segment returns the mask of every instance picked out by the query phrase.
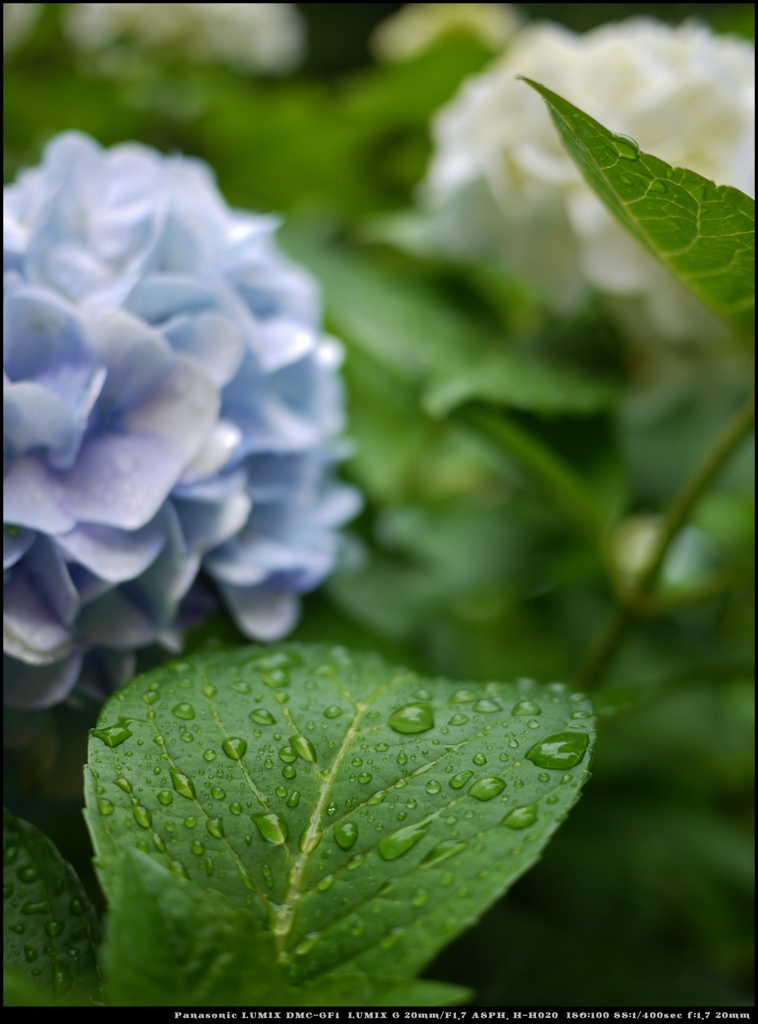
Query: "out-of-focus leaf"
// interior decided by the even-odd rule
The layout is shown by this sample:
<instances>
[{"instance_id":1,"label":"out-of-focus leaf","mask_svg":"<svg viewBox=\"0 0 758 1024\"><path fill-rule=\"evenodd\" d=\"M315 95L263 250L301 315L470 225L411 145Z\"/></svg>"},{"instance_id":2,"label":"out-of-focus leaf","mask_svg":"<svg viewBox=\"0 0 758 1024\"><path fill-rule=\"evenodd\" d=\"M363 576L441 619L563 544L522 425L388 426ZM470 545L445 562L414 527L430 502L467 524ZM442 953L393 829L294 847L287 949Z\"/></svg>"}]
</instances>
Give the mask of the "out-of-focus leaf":
<instances>
[{"instance_id":1,"label":"out-of-focus leaf","mask_svg":"<svg viewBox=\"0 0 758 1024\"><path fill-rule=\"evenodd\" d=\"M270 935L276 957L295 986L333 974L384 975L390 949L393 976L411 979L441 947L465 929L534 862L580 794L594 738L592 713L587 699L574 700L564 685L458 683L443 679L425 680L406 670L393 668L375 656L333 647L294 645L192 656L138 678L110 698L92 735L85 783L88 818L105 892L117 900L122 850L140 849L201 890L214 889Z\"/></svg>"},{"instance_id":2,"label":"out-of-focus leaf","mask_svg":"<svg viewBox=\"0 0 758 1024\"><path fill-rule=\"evenodd\" d=\"M567 149L590 186L613 214L639 242L741 336L752 341L754 330L754 200L734 187L716 184L691 170L672 167L657 157L641 152L634 141L609 131L588 115L542 85L526 78L522 79L542 96Z\"/></svg>"},{"instance_id":3,"label":"out-of-focus leaf","mask_svg":"<svg viewBox=\"0 0 758 1024\"><path fill-rule=\"evenodd\" d=\"M40 998L69 1005L85 1004L100 990L95 948L99 935L99 922L71 865L66 863L50 840L39 829L4 810L4 962L27 976L30 987L40 992ZM16 985L16 998L27 998Z\"/></svg>"},{"instance_id":4,"label":"out-of-focus leaf","mask_svg":"<svg viewBox=\"0 0 758 1024\"><path fill-rule=\"evenodd\" d=\"M465 401L476 399L544 414L586 415L613 405L619 388L587 373L523 355L515 349L507 349L507 340L490 332L427 285L373 265L366 257L318 238L313 229L291 227L282 233L283 246L312 270L324 288L327 314L335 329L403 380L421 383L425 408L435 416L443 416Z\"/></svg>"}]
</instances>

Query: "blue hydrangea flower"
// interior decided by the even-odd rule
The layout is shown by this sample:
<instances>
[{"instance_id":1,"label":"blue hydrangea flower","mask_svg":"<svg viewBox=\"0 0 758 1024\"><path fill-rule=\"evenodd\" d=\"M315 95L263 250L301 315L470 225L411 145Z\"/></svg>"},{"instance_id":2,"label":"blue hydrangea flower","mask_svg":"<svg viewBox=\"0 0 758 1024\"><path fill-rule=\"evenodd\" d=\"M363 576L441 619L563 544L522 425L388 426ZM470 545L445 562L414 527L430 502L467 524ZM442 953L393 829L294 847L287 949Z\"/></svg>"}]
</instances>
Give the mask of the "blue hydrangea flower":
<instances>
[{"instance_id":1,"label":"blue hydrangea flower","mask_svg":"<svg viewBox=\"0 0 758 1024\"><path fill-rule=\"evenodd\" d=\"M298 595L317 586L335 565L339 528L359 507L354 490L333 480L333 463L340 457L343 403L338 374L340 348L319 327L319 295L313 279L276 250L273 219L227 208L206 165L129 143L106 151L81 133L65 133L50 141L40 167L26 171L4 193L4 634L6 703L23 708L49 706L99 676L118 686L130 677L135 648L156 642L178 651L181 639L177 626L201 567L212 578L240 628L251 638L274 640L293 628L298 612Z\"/></svg>"}]
</instances>

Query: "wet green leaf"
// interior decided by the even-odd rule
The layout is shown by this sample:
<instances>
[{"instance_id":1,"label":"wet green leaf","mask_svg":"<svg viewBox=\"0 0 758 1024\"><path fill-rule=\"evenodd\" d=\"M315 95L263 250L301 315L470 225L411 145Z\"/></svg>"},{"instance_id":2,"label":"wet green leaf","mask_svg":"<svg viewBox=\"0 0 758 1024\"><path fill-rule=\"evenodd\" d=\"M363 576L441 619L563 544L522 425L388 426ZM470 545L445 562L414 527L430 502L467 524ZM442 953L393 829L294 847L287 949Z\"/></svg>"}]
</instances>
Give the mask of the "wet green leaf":
<instances>
[{"instance_id":1,"label":"wet green leaf","mask_svg":"<svg viewBox=\"0 0 758 1024\"><path fill-rule=\"evenodd\" d=\"M406 981L389 978L370 978L357 973L326 977L294 988L290 983L286 966L277 961L272 934L262 929L248 910L240 909L220 892L200 887L177 876L139 850L131 850L122 855L111 909L104 958L107 979L106 994L110 1004L138 1006L279 1005L438 1005L464 1001L470 994L465 989L440 983Z\"/></svg>"},{"instance_id":2,"label":"wet green leaf","mask_svg":"<svg viewBox=\"0 0 758 1024\"><path fill-rule=\"evenodd\" d=\"M689 169L675 168L654 156L640 152L634 141L615 134L544 86L524 78L544 99L565 146L591 187L614 215L638 241L739 334L752 341L754 329L754 201L734 187L716 184Z\"/></svg>"},{"instance_id":3,"label":"wet green leaf","mask_svg":"<svg viewBox=\"0 0 758 1024\"><path fill-rule=\"evenodd\" d=\"M110 698L90 739L86 783L87 816L104 890L117 901L121 851L141 849L176 877L217 892L267 934L276 960L292 985L350 974L384 975L389 957L398 978L412 978L445 944L474 922L535 860L577 797L587 772L594 721L589 703L557 683L545 688L527 680L512 684L425 680L371 656L333 647L294 645L195 655L139 677ZM113 747L102 739L119 720L131 734ZM515 809L527 807L516 828L502 823ZM194 719L175 715L177 705L192 705ZM513 710L531 700L528 716Z\"/></svg>"},{"instance_id":4,"label":"wet green leaf","mask_svg":"<svg viewBox=\"0 0 758 1024\"><path fill-rule=\"evenodd\" d=\"M76 874L47 837L33 825L17 818L6 810L4 814L4 963L27 977L30 985L25 989L37 991L40 999L70 1005L88 1004L99 989L95 944L99 938L99 922ZM20 988L16 998L26 998Z\"/></svg>"}]
</instances>

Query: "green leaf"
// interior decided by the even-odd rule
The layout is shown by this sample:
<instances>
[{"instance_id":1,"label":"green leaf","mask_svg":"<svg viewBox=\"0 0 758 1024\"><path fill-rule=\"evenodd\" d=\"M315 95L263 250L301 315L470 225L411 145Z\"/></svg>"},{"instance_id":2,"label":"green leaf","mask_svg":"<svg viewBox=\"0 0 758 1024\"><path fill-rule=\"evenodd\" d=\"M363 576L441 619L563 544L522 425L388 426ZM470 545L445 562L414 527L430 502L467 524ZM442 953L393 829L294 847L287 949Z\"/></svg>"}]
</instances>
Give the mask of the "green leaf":
<instances>
[{"instance_id":1,"label":"green leaf","mask_svg":"<svg viewBox=\"0 0 758 1024\"><path fill-rule=\"evenodd\" d=\"M99 939L99 924L95 913L72 866L64 861L57 849L41 831L4 810L4 962L24 974L42 998L69 1005L87 1004L99 989L95 944Z\"/></svg>"},{"instance_id":2,"label":"green leaf","mask_svg":"<svg viewBox=\"0 0 758 1024\"><path fill-rule=\"evenodd\" d=\"M57 1000L47 994L34 983L26 972L9 964L3 964L3 1006L58 1006Z\"/></svg>"},{"instance_id":3,"label":"green leaf","mask_svg":"<svg viewBox=\"0 0 758 1024\"><path fill-rule=\"evenodd\" d=\"M323 646L290 645L199 655L155 669L110 697L91 736L85 778L86 812L103 887L110 900L117 899L120 851L139 848L175 874L220 894L271 933L277 958L293 984L349 974L384 976L389 962L398 978L411 978L447 943L476 920L532 864L580 794L594 738L591 706L558 683L543 688L526 679L514 684L428 680L385 664L377 656ZM541 754L539 744L557 736Z\"/></svg>"},{"instance_id":4,"label":"green leaf","mask_svg":"<svg viewBox=\"0 0 758 1024\"><path fill-rule=\"evenodd\" d=\"M619 393L618 386L593 378L572 368L554 366L547 362L504 352L493 358L467 365L458 373L434 383L427 389L424 404L428 412L435 417L446 416L455 408L466 402L477 399L543 414L565 414L588 415L611 406Z\"/></svg>"},{"instance_id":5,"label":"green leaf","mask_svg":"<svg viewBox=\"0 0 758 1024\"><path fill-rule=\"evenodd\" d=\"M221 893L175 877L169 870L138 850L129 850L120 858L103 955L108 1003L115 1005L140 1005L144 1006L238 1004L246 999L257 1005L270 1005L281 1001L288 984L275 960L271 936L263 932L248 910L241 910Z\"/></svg>"},{"instance_id":6,"label":"green leaf","mask_svg":"<svg viewBox=\"0 0 758 1024\"><path fill-rule=\"evenodd\" d=\"M741 335L751 341L754 333L754 201L734 187L718 185L690 170L674 168L658 158L641 152L634 141L613 133L561 97L528 78L522 78L546 100L552 118L567 149L590 186L619 221L654 257L667 267L707 305Z\"/></svg>"},{"instance_id":7,"label":"green leaf","mask_svg":"<svg viewBox=\"0 0 758 1024\"><path fill-rule=\"evenodd\" d=\"M442 1004L461 1001L469 996L468 990L432 982L410 982L387 978L370 979L357 973L310 982L295 989L290 983L286 971L276 959L272 934L263 930L248 909L240 909L219 891L199 887L188 880L179 878L140 850L128 850L121 856L104 950L107 1001L112 1005L151 1006L184 1005L369 1005L390 998L389 1005Z\"/></svg>"},{"instance_id":8,"label":"green leaf","mask_svg":"<svg viewBox=\"0 0 758 1024\"><path fill-rule=\"evenodd\" d=\"M506 347L506 339L484 328L475 318L465 314L427 284L377 267L360 254L318 238L315 228L301 224L282 233L282 241L294 257L308 265L324 287L328 317L338 333L404 381L421 383L425 410L435 417L444 416L461 403L476 399L544 414L587 415L612 406L618 396L618 387L580 369L552 363Z\"/></svg>"}]
</instances>

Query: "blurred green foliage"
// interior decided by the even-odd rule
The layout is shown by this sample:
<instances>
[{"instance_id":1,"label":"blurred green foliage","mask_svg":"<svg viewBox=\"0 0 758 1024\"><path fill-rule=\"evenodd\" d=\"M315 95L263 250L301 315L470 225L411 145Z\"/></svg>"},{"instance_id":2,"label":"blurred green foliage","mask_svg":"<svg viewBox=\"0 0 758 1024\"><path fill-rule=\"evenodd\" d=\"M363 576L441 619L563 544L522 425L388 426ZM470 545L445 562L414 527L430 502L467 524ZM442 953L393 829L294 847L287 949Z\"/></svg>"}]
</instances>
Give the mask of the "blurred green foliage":
<instances>
[{"instance_id":1,"label":"blurred green foliage","mask_svg":"<svg viewBox=\"0 0 758 1024\"><path fill-rule=\"evenodd\" d=\"M399 5L302 5L314 44L303 72L278 83L243 78L224 68L137 60L118 78L104 77L62 41L59 5L50 4L31 36L5 66L5 180L38 160L46 139L64 128L82 129L106 145L129 139L207 159L230 203L287 215L281 243L324 281L327 325L346 343L345 374L354 451L343 471L365 491L366 507L347 539L343 567L321 592L309 597L295 638L372 649L426 672L462 678L570 678L610 619L613 599L602 551L577 527L548 478L478 429L469 411L505 416L515 432L577 482L601 523L662 511L749 389L752 359L735 341L669 346L622 338L595 299L571 322L555 320L528 291L490 266L422 260L369 241L372 217L409 207L430 155L428 119L492 54L470 37L451 38L409 63L380 67L368 63L367 31ZM752 999L752 450L744 442L694 512L689 532L664 565L661 595L681 595L718 572L721 583L704 599L635 623L598 692L598 707L605 709L593 778L583 800L536 868L465 937L442 954L427 976L476 989L480 1005L750 1004ZM96 710L82 697L52 712L10 717L6 799L14 811L44 829L77 869L101 910L79 813L87 728ZM752 35L752 4L524 4L528 16L557 18L578 29L634 13L711 18L716 28ZM467 364L475 371L474 355L524 369L529 385L494 394L488 374L446 406L438 390ZM546 397L539 384L560 378L599 388L608 400L580 404ZM219 616L188 640L190 648L237 641L235 628ZM148 650L143 667L161 656Z\"/></svg>"}]
</instances>

